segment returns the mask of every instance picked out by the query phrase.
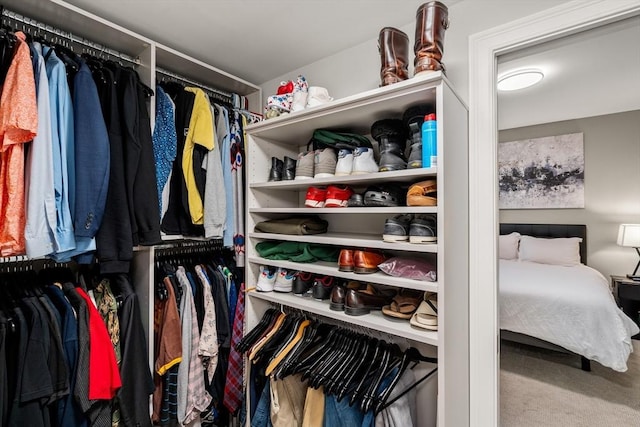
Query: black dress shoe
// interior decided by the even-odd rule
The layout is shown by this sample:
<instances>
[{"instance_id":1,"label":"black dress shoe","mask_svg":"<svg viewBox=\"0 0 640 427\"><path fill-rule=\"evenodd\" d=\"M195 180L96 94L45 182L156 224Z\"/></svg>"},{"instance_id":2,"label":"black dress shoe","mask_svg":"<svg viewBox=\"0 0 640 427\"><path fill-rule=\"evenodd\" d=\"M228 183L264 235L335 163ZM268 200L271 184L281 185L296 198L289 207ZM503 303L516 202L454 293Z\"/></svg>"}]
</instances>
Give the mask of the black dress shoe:
<instances>
[{"instance_id":1,"label":"black dress shoe","mask_svg":"<svg viewBox=\"0 0 640 427\"><path fill-rule=\"evenodd\" d=\"M272 165L270 170L269 175L268 181L280 181L282 180L283 170L283 161L279 159L276 157L272 157Z\"/></svg>"},{"instance_id":2,"label":"black dress shoe","mask_svg":"<svg viewBox=\"0 0 640 427\"><path fill-rule=\"evenodd\" d=\"M295 178L296 166L297 160L291 158L287 156L284 157L282 180L294 180Z\"/></svg>"}]
</instances>

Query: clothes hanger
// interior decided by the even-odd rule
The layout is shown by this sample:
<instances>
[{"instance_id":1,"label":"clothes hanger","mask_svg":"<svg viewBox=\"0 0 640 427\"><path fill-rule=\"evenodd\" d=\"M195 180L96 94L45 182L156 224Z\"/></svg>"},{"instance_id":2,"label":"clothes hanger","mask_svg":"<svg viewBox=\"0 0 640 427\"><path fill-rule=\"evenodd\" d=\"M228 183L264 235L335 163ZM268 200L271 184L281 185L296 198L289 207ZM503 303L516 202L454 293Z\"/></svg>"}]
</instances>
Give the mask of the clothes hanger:
<instances>
[{"instance_id":1,"label":"clothes hanger","mask_svg":"<svg viewBox=\"0 0 640 427\"><path fill-rule=\"evenodd\" d=\"M351 348L346 358L338 365L336 370L332 373L332 377L328 383L324 388L326 394L334 395L338 393L340 383L344 380L346 372L354 369L354 361L359 360L366 354L367 347L365 345L366 338L358 333L353 338L354 344Z\"/></svg>"},{"instance_id":2,"label":"clothes hanger","mask_svg":"<svg viewBox=\"0 0 640 427\"><path fill-rule=\"evenodd\" d=\"M267 340L263 346L255 352L254 362L266 355L268 363L273 359L268 356L278 353L283 347L287 345L296 333L300 320L300 318L294 314L287 314L284 321L275 333L269 338Z\"/></svg>"},{"instance_id":3,"label":"clothes hanger","mask_svg":"<svg viewBox=\"0 0 640 427\"><path fill-rule=\"evenodd\" d=\"M395 370L400 362L400 358L398 357L399 347L397 344L388 344L386 347L386 353L387 357L374 375L375 380L371 384L365 392L361 401L361 410L364 412L368 412L372 407L374 403L374 397L378 395L378 391L383 380Z\"/></svg>"},{"instance_id":4,"label":"clothes hanger","mask_svg":"<svg viewBox=\"0 0 640 427\"><path fill-rule=\"evenodd\" d=\"M405 350L399 363L399 368L396 374L387 387L378 394L374 399L374 411L376 414L393 402L386 403L390 395L409 364L413 362L414 366L420 362L424 362L437 364L438 358L423 356L415 347L411 347ZM416 387L421 382L434 373L437 367L431 371L422 379L415 384ZM410 387L392 401L395 401L412 388Z\"/></svg>"},{"instance_id":5,"label":"clothes hanger","mask_svg":"<svg viewBox=\"0 0 640 427\"><path fill-rule=\"evenodd\" d=\"M274 324L268 331L251 349L249 355L249 360L253 361L257 353L269 340L279 329L286 318L286 314L281 312L276 318Z\"/></svg>"}]
</instances>

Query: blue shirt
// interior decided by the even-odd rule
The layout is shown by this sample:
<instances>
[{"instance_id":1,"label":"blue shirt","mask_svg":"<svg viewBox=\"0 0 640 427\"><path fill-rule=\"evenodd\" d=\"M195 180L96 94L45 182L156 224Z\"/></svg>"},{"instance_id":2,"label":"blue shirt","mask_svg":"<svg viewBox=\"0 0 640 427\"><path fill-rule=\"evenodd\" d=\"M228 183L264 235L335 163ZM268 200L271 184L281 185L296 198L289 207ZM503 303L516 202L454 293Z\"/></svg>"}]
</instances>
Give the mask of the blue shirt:
<instances>
[{"instance_id":1,"label":"blue shirt","mask_svg":"<svg viewBox=\"0 0 640 427\"><path fill-rule=\"evenodd\" d=\"M75 238L73 232L73 222L70 209L73 192L75 188L74 182L75 172L74 139L74 133L73 114L71 96L66 76L66 70L64 64L50 47L44 46L43 50L49 86L53 159L55 199L57 217L56 222L56 242L55 252L64 252L75 248Z\"/></svg>"}]
</instances>

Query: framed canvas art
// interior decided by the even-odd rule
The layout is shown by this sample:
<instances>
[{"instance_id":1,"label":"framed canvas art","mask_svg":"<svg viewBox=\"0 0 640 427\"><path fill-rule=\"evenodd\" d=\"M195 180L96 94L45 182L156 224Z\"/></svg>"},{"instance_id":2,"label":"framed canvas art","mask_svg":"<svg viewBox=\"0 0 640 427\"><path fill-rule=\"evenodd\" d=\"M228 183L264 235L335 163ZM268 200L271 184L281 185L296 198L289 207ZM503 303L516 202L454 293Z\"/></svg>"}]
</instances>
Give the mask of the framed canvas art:
<instances>
[{"instance_id":1,"label":"framed canvas art","mask_svg":"<svg viewBox=\"0 0 640 427\"><path fill-rule=\"evenodd\" d=\"M499 188L499 209L545 209L568 208L584 208L584 152L583 133L569 134L506 142L498 144Z\"/></svg>"}]
</instances>

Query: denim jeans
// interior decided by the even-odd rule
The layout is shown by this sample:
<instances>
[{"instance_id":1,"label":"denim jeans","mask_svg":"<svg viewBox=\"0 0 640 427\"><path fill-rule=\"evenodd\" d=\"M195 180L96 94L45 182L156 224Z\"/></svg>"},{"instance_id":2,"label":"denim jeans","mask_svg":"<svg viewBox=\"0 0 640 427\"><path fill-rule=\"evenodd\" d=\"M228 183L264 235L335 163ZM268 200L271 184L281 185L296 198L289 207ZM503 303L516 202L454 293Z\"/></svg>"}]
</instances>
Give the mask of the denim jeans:
<instances>
[{"instance_id":1,"label":"denim jeans","mask_svg":"<svg viewBox=\"0 0 640 427\"><path fill-rule=\"evenodd\" d=\"M251 419L251 427L272 427L271 419L270 414L270 406L271 402L270 385L268 381L265 385L257 405L256 411Z\"/></svg>"}]
</instances>

